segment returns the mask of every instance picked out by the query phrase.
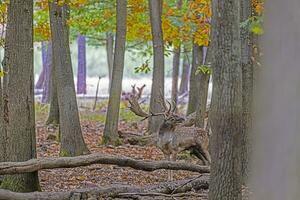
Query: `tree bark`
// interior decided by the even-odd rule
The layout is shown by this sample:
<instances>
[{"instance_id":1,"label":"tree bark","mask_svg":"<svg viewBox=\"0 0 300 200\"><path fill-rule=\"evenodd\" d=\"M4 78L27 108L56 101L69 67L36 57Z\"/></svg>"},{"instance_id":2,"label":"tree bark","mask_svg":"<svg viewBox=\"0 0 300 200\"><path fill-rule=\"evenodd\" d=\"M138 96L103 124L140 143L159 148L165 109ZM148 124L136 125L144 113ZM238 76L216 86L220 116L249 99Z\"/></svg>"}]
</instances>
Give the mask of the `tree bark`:
<instances>
[{"instance_id":1,"label":"tree bark","mask_svg":"<svg viewBox=\"0 0 300 200\"><path fill-rule=\"evenodd\" d=\"M110 92L108 107L105 125L104 132L104 142L106 143L115 144L119 143L118 132L119 109L120 105L120 98L122 87L122 82L124 66L125 48L126 38L127 4L127 0L117 0L117 17L116 38L114 56L113 69L111 85Z\"/></svg>"},{"instance_id":2,"label":"tree bark","mask_svg":"<svg viewBox=\"0 0 300 200\"><path fill-rule=\"evenodd\" d=\"M210 119L212 134L210 142L212 162L211 165L211 172L209 196L210 200L241 200L241 172L240 149L242 130L242 78L241 57L240 26L240 0L232 0L224 1L212 0L213 13L212 22L212 44L214 48L213 70L213 89Z\"/></svg>"},{"instance_id":3,"label":"tree bark","mask_svg":"<svg viewBox=\"0 0 300 200\"><path fill-rule=\"evenodd\" d=\"M56 89L58 98L59 112L59 118L61 142L60 155L63 156L75 156L85 154L89 152L87 148L82 135L77 104L76 97L75 87L73 77L72 65L71 60L69 44L69 32L68 28L67 21L69 14L69 9L67 5L59 6L57 1L49 3L50 17L50 25L52 36L53 55L54 79L57 85Z\"/></svg>"},{"instance_id":4,"label":"tree bark","mask_svg":"<svg viewBox=\"0 0 300 200\"><path fill-rule=\"evenodd\" d=\"M194 43L193 46L192 55L193 53L192 67L190 76L189 93L189 97L187 111L187 115L188 115L196 111L197 109L200 92L200 75L195 73L202 62L202 47L201 47Z\"/></svg>"},{"instance_id":5,"label":"tree bark","mask_svg":"<svg viewBox=\"0 0 300 200\"><path fill-rule=\"evenodd\" d=\"M78 44L78 62L77 81L77 94L85 94L87 93L86 88L86 40L85 36L78 34L77 40Z\"/></svg>"},{"instance_id":6,"label":"tree bark","mask_svg":"<svg viewBox=\"0 0 300 200\"><path fill-rule=\"evenodd\" d=\"M51 64L51 68L49 74L49 97L50 105L48 117L46 123L47 125L51 124L55 124L55 125L59 124L60 117L59 114L58 96L57 93L57 83L55 77L55 69L53 59L53 55L52 55ZM53 46L51 41L51 54L54 54L53 53ZM50 63L50 60L49 61Z\"/></svg>"},{"instance_id":7,"label":"tree bark","mask_svg":"<svg viewBox=\"0 0 300 200\"><path fill-rule=\"evenodd\" d=\"M23 162L4 162L0 163L0 175L8 174L12 174L32 172L45 169L68 168L72 168L82 166L86 166L94 164L104 164L115 165L123 167L130 167L134 169L146 171L153 171L161 169L184 170L195 172L204 173L209 173L209 167L197 165L189 163L181 162L160 161L146 160L138 160L131 158L123 156L119 156L97 153L92 154L74 157L48 158L44 158L34 159Z\"/></svg>"},{"instance_id":8,"label":"tree bark","mask_svg":"<svg viewBox=\"0 0 300 200\"><path fill-rule=\"evenodd\" d=\"M47 43L43 42L41 43L42 49L41 47L42 51L42 70L40 74L37 82L35 87L37 88L35 89L43 89L43 87L45 79L45 68L47 64Z\"/></svg>"},{"instance_id":9,"label":"tree bark","mask_svg":"<svg viewBox=\"0 0 300 200\"><path fill-rule=\"evenodd\" d=\"M107 32L106 35L106 47L107 61L108 69L109 85L109 90L111 86L112 75L113 67L113 62L114 52L113 48L114 44L114 37L113 33L109 32Z\"/></svg>"},{"instance_id":10,"label":"tree bark","mask_svg":"<svg viewBox=\"0 0 300 200\"><path fill-rule=\"evenodd\" d=\"M177 108L178 94L178 78L179 74L180 56L180 47L176 49L174 49L173 62L172 80L172 85L171 98L173 106Z\"/></svg>"},{"instance_id":11,"label":"tree bark","mask_svg":"<svg viewBox=\"0 0 300 200\"><path fill-rule=\"evenodd\" d=\"M11 200L32 200L36 199L59 200L69 200L80 199L84 200L91 199L99 199L124 198L136 196L152 196L154 193L158 195L160 193L161 195L166 194L170 194L170 197L175 198L177 193L185 193L189 191L194 190L208 189L208 176L202 176L195 179L188 179L170 182L162 183L155 185L146 186L142 187L130 186L116 185L118 186L105 187L86 189L79 189L71 191L63 192L48 192L22 193L17 193L6 190L0 190L0 199Z\"/></svg>"},{"instance_id":12,"label":"tree bark","mask_svg":"<svg viewBox=\"0 0 300 200\"><path fill-rule=\"evenodd\" d=\"M149 0L150 17L153 49L153 70L152 83L150 103L150 111L156 113L163 112L163 107L161 103L164 99L164 45L163 40L162 23L161 19L162 13L163 0ZM161 124L164 116L155 116L150 118L149 119L149 125L148 129L151 134L158 133Z\"/></svg>"},{"instance_id":13,"label":"tree bark","mask_svg":"<svg viewBox=\"0 0 300 200\"><path fill-rule=\"evenodd\" d=\"M195 125L196 127L205 128L205 121L207 105L207 101L209 85L210 74L208 73L206 73L200 72L199 77L200 75L200 82L199 80L200 85L199 89L200 91L198 103L196 111L195 121ZM203 49L203 59L202 64L207 64L206 57L207 59L207 48L204 52L204 46Z\"/></svg>"},{"instance_id":14,"label":"tree bark","mask_svg":"<svg viewBox=\"0 0 300 200\"><path fill-rule=\"evenodd\" d=\"M189 77L190 71L190 66L188 58L188 56L186 53L183 58L182 69L181 75L181 79L179 89L179 95L181 95L187 92L188 90Z\"/></svg>"},{"instance_id":15,"label":"tree bark","mask_svg":"<svg viewBox=\"0 0 300 200\"><path fill-rule=\"evenodd\" d=\"M52 45L51 41L48 42L47 55L46 59L45 74L45 78L43 86L42 101L42 103L49 103L50 91L50 72L52 68Z\"/></svg>"},{"instance_id":16,"label":"tree bark","mask_svg":"<svg viewBox=\"0 0 300 200\"><path fill-rule=\"evenodd\" d=\"M199 86L200 93L198 103L198 105L196 109L195 126L201 128L205 128L205 120L207 104L208 91L209 83L210 74L205 74L201 72L200 71L199 77L200 75L200 88Z\"/></svg>"},{"instance_id":17,"label":"tree bark","mask_svg":"<svg viewBox=\"0 0 300 200\"><path fill-rule=\"evenodd\" d=\"M6 58L6 64L9 68L8 93L9 100L8 103L8 113L7 140L6 144L7 150L7 161L25 161L36 157L35 123L34 100L33 50L33 1L29 0L24 1L16 0L11 0L8 9L8 18L5 44ZM1 187L9 190L21 192L29 192L38 190L39 186L38 173L36 172L16 175L6 176L2 183Z\"/></svg>"},{"instance_id":18,"label":"tree bark","mask_svg":"<svg viewBox=\"0 0 300 200\"><path fill-rule=\"evenodd\" d=\"M241 29L241 37L242 69L242 87L243 109L243 113L242 120L243 118L242 141L241 154L242 171L243 183L245 184L249 177L249 160L251 152L251 143L249 135L252 129L252 115L253 93L253 65L251 60L253 43L251 34L248 28ZM241 0L241 22L245 21L251 17L252 9L251 0Z\"/></svg>"},{"instance_id":19,"label":"tree bark","mask_svg":"<svg viewBox=\"0 0 300 200\"><path fill-rule=\"evenodd\" d=\"M2 78L0 78L0 162L2 162L6 161L6 135L4 127L4 117L3 113L4 113L3 107L3 103L2 88Z\"/></svg>"}]
</instances>

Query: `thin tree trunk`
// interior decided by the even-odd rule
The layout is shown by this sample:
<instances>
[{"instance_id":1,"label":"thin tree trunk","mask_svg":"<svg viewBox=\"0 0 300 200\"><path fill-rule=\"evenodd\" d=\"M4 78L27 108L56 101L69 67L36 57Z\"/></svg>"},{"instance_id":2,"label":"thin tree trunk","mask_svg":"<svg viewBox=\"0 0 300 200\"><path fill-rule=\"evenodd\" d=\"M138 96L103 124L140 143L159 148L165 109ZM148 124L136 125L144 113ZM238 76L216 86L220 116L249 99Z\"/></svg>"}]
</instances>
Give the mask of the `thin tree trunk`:
<instances>
[{"instance_id":1,"label":"thin tree trunk","mask_svg":"<svg viewBox=\"0 0 300 200\"><path fill-rule=\"evenodd\" d=\"M52 44L50 40L48 43L47 54L45 70L45 78L43 86L42 101L42 103L47 103L49 102L50 92L50 72L52 68Z\"/></svg>"},{"instance_id":2,"label":"thin tree trunk","mask_svg":"<svg viewBox=\"0 0 300 200\"><path fill-rule=\"evenodd\" d=\"M196 110L195 125L196 127L205 128L205 120L207 105L207 101L209 85L210 74L208 73L206 73L200 72L199 77L200 75L200 83L199 92L200 92L199 96L198 105ZM206 50L203 46L203 59L202 64L208 63L207 62L206 60L207 56L207 48Z\"/></svg>"},{"instance_id":3,"label":"thin tree trunk","mask_svg":"<svg viewBox=\"0 0 300 200\"><path fill-rule=\"evenodd\" d=\"M200 91L200 75L195 73L202 62L202 47L201 47L194 43L193 46L193 50L192 55L193 53L192 67L190 76L189 93L189 97L187 111L187 115L188 115L196 111L198 106Z\"/></svg>"},{"instance_id":4,"label":"thin tree trunk","mask_svg":"<svg viewBox=\"0 0 300 200\"><path fill-rule=\"evenodd\" d=\"M181 75L181 79L179 89L179 95L181 95L187 92L188 90L189 77L190 71L190 66L188 58L188 56L186 53L183 58L182 69Z\"/></svg>"},{"instance_id":5,"label":"thin tree trunk","mask_svg":"<svg viewBox=\"0 0 300 200\"><path fill-rule=\"evenodd\" d=\"M111 86L112 76L113 66L114 50L113 51L114 41L114 37L113 33L109 32L107 32L106 35L106 45L107 61L108 69L109 75L108 73L109 79L109 89Z\"/></svg>"},{"instance_id":6,"label":"thin tree trunk","mask_svg":"<svg viewBox=\"0 0 300 200\"><path fill-rule=\"evenodd\" d=\"M174 49L173 62L172 79L172 84L171 97L172 103L175 108L175 110L177 110L178 94L178 84L180 60L181 45L179 43L179 46ZM182 6L182 0L177 0L177 9L180 10Z\"/></svg>"},{"instance_id":7,"label":"thin tree trunk","mask_svg":"<svg viewBox=\"0 0 300 200\"><path fill-rule=\"evenodd\" d=\"M242 73L243 83L242 81L243 91L243 131L241 153L242 172L243 182L245 184L249 177L249 159L251 151L251 144L249 135L251 131L252 127L252 119L253 85L253 65L251 59L252 53L252 38L250 32L247 27L241 30L241 37L242 69ZM250 0L241 0L241 23L251 17L252 9L251 10L252 5Z\"/></svg>"},{"instance_id":8,"label":"thin tree trunk","mask_svg":"<svg viewBox=\"0 0 300 200\"><path fill-rule=\"evenodd\" d=\"M16 0L11 0L8 9L8 19L5 43L6 59L6 64L9 68L8 94L9 98L8 105L8 116L9 122L7 128L7 140L6 144L7 148L7 161L25 161L36 157L35 123L34 100L34 84L33 61L33 1L29 0L24 1ZM6 176L2 183L1 187L14 191L23 192L29 192L39 190L38 172L35 172L23 174Z\"/></svg>"},{"instance_id":9,"label":"thin tree trunk","mask_svg":"<svg viewBox=\"0 0 300 200\"><path fill-rule=\"evenodd\" d=\"M69 32L67 22L69 15L69 9L67 5L59 6L57 1L53 2L54 3L49 3L50 15L50 24L52 36L53 55L54 79L57 84L56 88L57 92L59 109L59 118L61 142L60 156L75 156L85 154L89 152L84 141L81 129L77 104L76 97L75 87L73 77L71 58L69 44Z\"/></svg>"},{"instance_id":10,"label":"thin tree trunk","mask_svg":"<svg viewBox=\"0 0 300 200\"><path fill-rule=\"evenodd\" d=\"M78 34L77 40L78 44L78 62L77 81L77 94L85 94L87 93L86 88L86 40L85 36Z\"/></svg>"},{"instance_id":11,"label":"thin tree trunk","mask_svg":"<svg viewBox=\"0 0 300 200\"><path fill-rule=\"evenodd\" d=\"M153 70L152 85L151 92L150 107L150 111L156 113L163 111L163 107L161 103L164 99L164 45L163 40L162 23L161 18L162 12L163 0L149 0L150 16L151 27L153 47L154 59ZM158 131L162 122L163 118L162 116L157 116L149 118L149 127L148 127L150 134L154 133L158 133Z\"/></svg>"},{"instance_id":12,"label":"thin tree trunk","mask_svg":"<svg viewBox=\"0 0 300 200\"><path fill-rule=\"evenodd\" d=\"M222 1L212 0L213 15L212 20L212 41L214 50L213 68L213 89L210 119L212 134L210 142L211 148L211 155L212 159L209 195L209 200L241 200L241 172L240 147L242 132L242 78L241 57L240 26L240 0L234 0Z\"/></svg>"},{"instance_id":13,"label":"thin tree trunk","mask_svg":"<svg viewBox=\"0 0 300 200\"><path fill-rule=\"evenodd\" d=\"M111 85L110 92L108 107L105 125L104 134L104 143L118 144L118 124L119 116L120 98L122 87L122 82L124 66L125 49L126 37L127 10L127 0L117 0L117 9L116 7L117 17L116 38L114 56L113 69Z\"/></svg>"},{"instance_id":14,"label":"thin tree trunk","mask_svg":"<svg viewBox=\"0 0 300 200\"><path fill-rule=\"evenodd\" d=\"M3 104L2 87L2 78L0 78L0 162L4 162L6 159L5 160L6 154L6 135L4 127L4 117L3 112L4 114L3 108Z\"/></svg>"},{"instance_id":15,"label":"thin tree trunk","mask_svg":"<svg viewBox=\"0 0 300 200\"><path fill-rule=\"evenodd\" d=\"M51 60L47 60L50 62L51 62L51 66L49 74L49 97L50 105L48 117L46 123L47 125L52 124L56 125L59 124L60 117L59 112L58 98L57 91L57 85L55 77L55 69L53 59L53 49L52 40L51 43Z\"/></svg>"},{"instance_id":16,"label":"thin tree trunk","mask_svg":"<svg viewBox=\"0 0 300 200\"><path fill-rule=\"evenodd\" d=\"M45 68L47 64L47 43L43 42L41 43L42 49L42 70L40 74L37 82L35 88L38 89L42 89L44 84L45 78Z\"/></svg>"},{"instance_id":17,"label":"thin tree trunk","mask_svg":"<svg viewBox=\"0 0 300 200\"><path fill-rule=\"evenodd\" d=\"M171 98L173 106L175 106L177 109L178 93L178 77L179 73L180 57L180 46L179 48L174 50L173 63L172 80L172 85Z\"/></svg>"}]
</instances>

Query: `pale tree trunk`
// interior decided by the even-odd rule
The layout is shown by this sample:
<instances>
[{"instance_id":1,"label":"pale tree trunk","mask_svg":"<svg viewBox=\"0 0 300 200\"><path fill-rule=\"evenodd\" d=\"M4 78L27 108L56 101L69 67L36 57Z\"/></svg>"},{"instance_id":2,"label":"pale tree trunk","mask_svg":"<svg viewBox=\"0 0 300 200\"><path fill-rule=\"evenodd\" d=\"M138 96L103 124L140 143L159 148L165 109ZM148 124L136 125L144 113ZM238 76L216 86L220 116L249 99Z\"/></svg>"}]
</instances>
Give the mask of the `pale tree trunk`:
<instances>
[{"instance_id":1,"label":"pale tree trunk","mask_svg":"<svg viewBox=\"0 0 300 200\"><path fill-rule=\"evenodd\" d=\"M181 76L181 80L179 88L179 95L181 95L187 92L188 90L189 77L190 71L190 64L188 59L188 55L186 53L183 58L182 69Z\"/></svg>"},{"instance_id":2,"label":"pale tree trunk","mask_svg":"<svg viewBox=\"0 0 300 200\"><path fill-rule=\"evenodd\" d=\"M194 43L193 46L192 55L192 66L190 75L189 92L189 97L187 111L187 115L188 115L196 111L198 104L200 92L200 76L198 73L196 76L196 72L198 68L202 62L202 47L201 47L197 44Z\"/></svg>"},{"instance_id":3,"label":"pale tree trunk","mask_svg":"<svg viewBox=\"0 0 300 200\"><path fill-rule=\"evenodd\" d=\"M176 49L174 49L173 62L172 80L172 86L171 95L172 105L176 107L177 109L178 93L178 77L179 73L180 57L180 47Z\"/></svg>"},{"instance_id":4,"label":"pale tree trunk","mask_svg":"<svg viewBox=\"0 0 300 200\"><path fill-rule=\"evenodd\" d=\"M209 198L211 200L241 200L241 174L240 147L242 132L242 81L241 54L240 29L240 0L233 0L223 1L213 0L212 9L213 7L212 28L213 62L213 89L210 119L212 134L210 142L211 148L211 155L212 159L211 168ZM218 34L221 30L222 34Z\"/></svg>"},{"instance_id":5,"label":"pale tree trunk","mask_svg":"<svg viewBox=\"0 0 300 200\"><path fill-rule=\"evenodd\" d=\"M47 43L43 42L41 43L42 55L42 70L40 74L37 82L35 87L37 88L35 89L42 89L43 87L43 86L45 79L45 69L47 61Z\"/></svg>"},{"instance_id":6,"label":"pale tree trunk","mask_svg":"<svg viewBox=\"0 0 300 200\"><path fill-rule=\"evenodd\" d=\"M77 40L78 44L78 62L77 81L77 94L85 94L87 93L86 88L86 40L85 36L78 34Z\"/></svg>"},{"instance_id":7,"label":"pale tree trunk","mask_svg":"<svg viewBox=\"0 0 300 200\"><path fill-rule=\"evenodd\" d=\"M116 11L117 15L116 38L114 56L113 69L111 85L109 99L108 107L105 125L104 134L104 143L114 144L118 144L118 124L119 118L120 98L122 87L122 82L124 66L125 51L126 37L127 10L127 0L117 0L117 6Z\"/></svg>"},{"instance_id":8,"label":"pale tree trunk","mask_svg":"<svg viewBox=\"0 0 300 200\"><path fill-rule=\"evenodd\" d=\"M49 3L50 15L50 24L52 36L53 55L54 79L56 81L57 87L56 87L58 99L59 111L59 118L61 142L60 156L75 156L88 153L89 152L84 141L81 129L79 118L79 114L77 105L75 87L73 77L71 58L69 44L69 32L68 28L67 21L69 14L69 10L67 5L59 6L57 1L53 2L54 3Z\"/></svg>"},{"instance_id":9,"label":"pale tree trunk","mask_svg":"<svg viewBox=\"0 0 300 200\"><path fill-rule=\"evenodd\" d=\"M242 93L243 97L243 127L242 131L243 131L241 152L242 174L243 179L243 183L247 182L249 175L249 159L251 152L251 143L249 139L249 135L251 131L252 127L252 115L253 93L253 65L251 59L252 53L252 38L250 32L248 28L241 29L241 37L242 69L242 79L243 77L242 85L243 89ZM251 0L241 0L241 23L251 17L252 10L251 7Z\"/></svg>"},{"instance_id":10,"label":"pale tree trunk","mask_svg":"<svg viewBox=\"0 0 300 200\"><path fill-rule=\"evenodd\" d=\"M113 48L114 42L114 37L113 33L109 32L107 32L106 35L106 49L107 59L108 71L109 75L108 73L109 81L109 89L111 86L112 73L113 67L113 62L114 52Z\"/></svg>"},{"instance_id":11,"label":"pale tree trunk","mask_svg":"<svg viewBox=\"0 0 300 200\"><path fill-rule=\"evenodd\" d=\"M50 74L52 63L52 44L50 40L48 43L47 53L45 71L45 78L43 86L42 101L42 103L49 103L50 91Z\"/></svg>"},{"instance_id":12,"label":"pale tree trunk","mask_svg":"<svg viewBox=\"0 0 300 200\"><path fill-rule=\"evenodd\" d=\"M208 73L207 73L200 72L199 76L200 76L199 84L200 82L199 93L200 91L198 103L196 110L195 126L202 128L205 128L205 120L207 104L208 91L209 85L210 74ZM204 64L208 62L206 60L207 56L207 49L205 52L203 46L203 59L202 63Z\"/></svg>"},{"instance_id":13,"label":"pale tree trunk","mask_svg":"<svg viewBox=\"0 0 300 200\"><path fill-rule=\"evenodd\" d=\"M163 111L162 101L164 101L164 48L162 28L162 23L161 18L162 12L163 0L149 0L150 15L151 27L153 47L153 55L154 59L153 68L152 87L151 89L150 110L151 112L158 113ZM162 116L157 116L149 118L149 127L148 127L150 134L154 133L158 133L158 131L162 122L163 118Z\"/></svg>"},{"instance_id":14,"label":"pale tree trunk","mask_svg":"<svg viewBox=\"0 0 300 200\"><path fill-rule=\"evenodd\" d=\"M29 0L11 0L8 9L8 19L5 43L6 58L6 64L9 68L8 93L9 98L8 105L8 113L7 140L6 144L7 150L7 161L25 161L36 157L35 121L34 102L34 86L33 63L33 1ZM2 183L1 187L14 191L23 192L29 192L39 190L38 172L33 172L33 173L29 173L17 175L6 176Z\"/></svg>"},{"instance_id":15,"label":"pale tree trunk","mask_svg":"<svg viewBox=\"0 0 300 200\"><path fill-rule=\"evenodd\" d=\"M263 66L259 70L258 88L255 88L256 95L254 106L255 110L253 133L253 159L251 175L252 181L251 186L254 200L268 199L277 200L298 200L300 195L300 184L299 173L300 159L299 155L300 149L300 125L299 121L300 117L300 106L299 108L300 96L299 87L300 83L299 78L300 70L299 66L300 60L299 52L300 52L299 40L300 26L299 16L300 0L273 0L265 2L264 25L265 32L262 38L262 46L264 51Z\"/></svg>"}]
</instances>

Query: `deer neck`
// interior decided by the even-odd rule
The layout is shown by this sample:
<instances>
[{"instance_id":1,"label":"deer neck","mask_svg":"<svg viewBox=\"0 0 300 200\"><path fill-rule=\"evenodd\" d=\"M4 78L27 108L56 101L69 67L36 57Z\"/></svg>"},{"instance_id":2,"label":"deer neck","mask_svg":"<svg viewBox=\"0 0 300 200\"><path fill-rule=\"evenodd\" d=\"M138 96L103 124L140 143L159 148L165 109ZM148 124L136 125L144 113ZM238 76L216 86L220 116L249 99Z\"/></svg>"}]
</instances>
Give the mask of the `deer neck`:
<instances>
[{"instance_id":1,"label":"deer neck","mask_svg":"<svg viewBox=\"0 0 300 200\"><path fill-rule=\"evenodd\" d=\"M176 126L174 124L164 123L163 123L160 128L159 133L160 134L162 134L166 132L173 132L174 131Z\"/></svg>"}]
</instances>

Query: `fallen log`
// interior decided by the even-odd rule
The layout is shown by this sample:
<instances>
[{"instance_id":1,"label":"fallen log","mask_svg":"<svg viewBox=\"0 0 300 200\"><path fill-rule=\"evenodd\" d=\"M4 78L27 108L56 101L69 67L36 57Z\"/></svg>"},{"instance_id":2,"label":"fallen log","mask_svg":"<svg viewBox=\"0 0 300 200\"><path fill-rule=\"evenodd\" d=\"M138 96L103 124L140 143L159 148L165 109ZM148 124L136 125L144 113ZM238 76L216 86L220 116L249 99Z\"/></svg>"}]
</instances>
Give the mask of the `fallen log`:
<instances>
[{"instance_id":1,"label":"fallen log","mask_svg":"<svg viewBox=\"0 0 300 200\"><path fill-rule=\"evenodd\" d=\"M206 166L202 166L189 163L182 162L162 161L143 160L139 160L127 157L111 155L107 154L95 153L94 154L72 157L46 158L33 159L23 162L4 162L0 163L0 175L11 174L18 174L23 173L32 172L45 169L66 168L72 168L82 166L86 166L94 164L104 164L115 165L123 167L130 167L137 170L150 171L154 171L160 169L183 170L201 173L209 173L210 168Z\"/></svg>"},{"instance_id":2,"label":"fallen log","mask_svg":"<svg viewBox=\"0 0 300 200\"><path fill-rule=\"evenodd\" d=\"M162 194L169 194L167 196L177 195L175 194L184 193L193 190L208 189L209 184L208 182L209 178L207 174L193 179L182 180L170 182L160 183L160 184L142 187L123 186L101 187L97 188L81 189L71 191L63 192L43 192L21 193L13 192L6 190L0 189L0 200L33 200L37 199L42 200L85 200L90 199L109 198L107 197L113 198L122 197L130 195L130 194L138 196L147 196L147 194L150 196Z\"/></svg>"}]
</instances>

